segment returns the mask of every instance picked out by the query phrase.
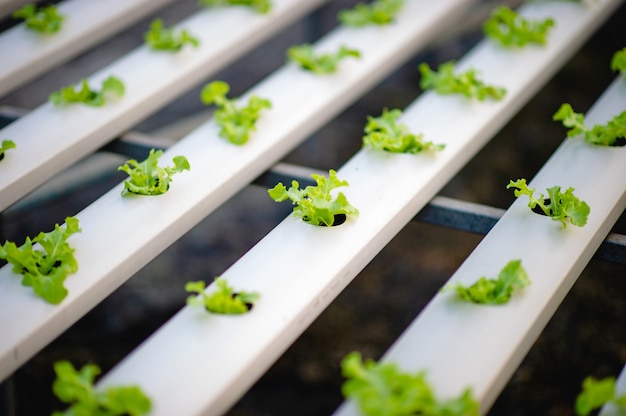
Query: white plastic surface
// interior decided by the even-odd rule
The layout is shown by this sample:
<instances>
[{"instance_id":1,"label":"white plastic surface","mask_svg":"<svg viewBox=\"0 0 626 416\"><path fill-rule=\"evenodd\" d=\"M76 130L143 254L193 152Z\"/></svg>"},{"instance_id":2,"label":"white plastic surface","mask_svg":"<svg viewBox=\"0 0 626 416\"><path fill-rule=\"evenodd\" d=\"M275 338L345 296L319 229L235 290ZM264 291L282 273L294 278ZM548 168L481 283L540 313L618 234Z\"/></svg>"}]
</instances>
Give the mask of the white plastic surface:
<instances>
[{"instance_id":1,"label":"white plastic surface","mask_svg":"<svg viewBox=\"0 0 626 416\"><path fill-rule=\"evenodd\" d=\"M535 4L525 10L529 15L557 15L557 30L552 34L547 48L533 47L516 52L507 52L487 42L478 46L460 65L477 67L487 81L507 87L509 94L503 102L471 103L459 97L441 97L427 93L405 112L404 121L416 132L424 132L426 139L448 144L442 154L396 155L362 150L339 170L339 178L348 180L350 187L342 189L350 202L362 212L359 218L331 228L315 227L289 216L222 275L236 288L261 292L261 297L250 314L240 317L207 316L202 310L186 307L102 379L102 385L138 383L154 401L154 414L166 415L181 409L183 413L196 414L204 413L220 414L268 368L271 364L351 280L482 145L571 53L618 2L605 2L589 11L572 4ZM174 386L170 380L179 380Z\"/></svg>"},{"instance_id":2,"label":"white plastic surface","mask_svg":"<svg viewBox=\"0 0 626 416\"><path fill-rule=\"evenodd\" d=\"M159 8L173 0L108 0L104 1L82 0L68 0L61 2L58 6L59 13L66 16L61 30L55 34L43 35L27 29L24 22L0 34L0 49L3 59L0 69L0 97L38 75L84 50ZM15 8L20 8L20 4L14 1Z\"/></svg>"},{"instance_id":3,"label":"white plastic surface","mask_svg":"<svg viewBox=\"0 0 626 416\"><path fill-rule=\"evenodd\" d=\"M19 284L20 279L7 266L0 270L0 316L20 316L20 325L6 319L0 326L0 376L4 377L71 324L160 252L232 195L269 167L312 132L412 54L458 13L461 7L469 4L468 0L448 0L433 7L429 1L423 0L409 4L398 23L389 28L353 29L338 29L320 41L316 47L334 50L343 43L362 51L361 60L346 60L338 73L331 76L319 77L288 64L256 87L250 92L271 100L273 108L263 113L251 141L243 147L235 146L217 136L217 127L211 120L165 152L161 164L169 164L174 155L186 155L191 165L191 171L176 176L167 194L155 197L120 197L121 185L113 189L78 215L83 232L70 238L81 269L65 281L70 293L60 306L48 305Z\"/></svg>"},{"instance_id":4,"label":"white plastic surface","mask_svg":"<svg viewBox=\"0 0 626 416\"><path fill-rule=\"evenodd\" d=\"M560 223L529 211L527 197L519 197L448 282L462 282L469 286L481 276L496 276L509 260L520 259L533 283L504 306L492 307L459 302L451 293L438 294L383 357L385 361L397 362L402 369L409 372L425 370L436 394L443 399L457 397L469 386L481 405L482 414L486 413L543 328L626 206L626 148L591 146L579 137L564 142L530 183L530 187L545 194L545 189L556 185L575 188L575 195L589 204L592 210L585 227L568 226L564 230ZM626 109L626 80L620 76L586 116L586 125L602 124ZM358 415L351 403L337 412L338 416Z\"/></svg>"},{"instance_id":5,"label":"white plastic surface","mask_svg":"<svg viewBox=\"0 0 626 416\"><path fill-rule=\"evenodd\" d=\"M0 137L15 141L17 148L8 152L0 167L0 211L4 209L47 179L90 152L95 150L149 114L195 85L240 55L326 0L275 0L272 11L265 16L244 7L212 8L201 10L181 23L176 27L186 28L200 40L199 48L187 48L175 54L150 50L146 45L141 47L99 71L90 78L90 85L99 89L102 81L112 75L119 77L126 85L126 96L99 108L92 108L78 104L64 107L55 107L48 102L0 131Z\"/></svg>"}]
</instances>

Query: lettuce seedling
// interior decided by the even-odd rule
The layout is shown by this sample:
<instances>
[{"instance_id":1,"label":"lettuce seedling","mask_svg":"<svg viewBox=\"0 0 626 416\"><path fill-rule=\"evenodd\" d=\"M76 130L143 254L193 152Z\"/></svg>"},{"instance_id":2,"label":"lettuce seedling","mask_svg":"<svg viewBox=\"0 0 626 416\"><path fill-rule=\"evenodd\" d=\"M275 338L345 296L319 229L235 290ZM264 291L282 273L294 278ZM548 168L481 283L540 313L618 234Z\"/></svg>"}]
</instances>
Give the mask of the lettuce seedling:
<instances>
[{"instance_id":1,"label":"lettuce seedling","mask_svg":"<svg viewBox=\"0 0 626 416\"><path fill-rule=\"evenodd\" d=\"M614 53L611 62L611 70L622 73L626 73L626 48L624 48Z\"/></svg>"},{"instance_id":2,"label":"lettuce seedling","mask_svg":"<svg viewBox=\"0 0 626 416\"><path fill-rule=\"evenodd\" d=\"M15 149L16 147L15 143L13 141L9 140L3 140L0 146L0 161L4 159L5 155L5 152L10 149Z\"/></svg>"},{"instance_id":3,"label":"lettuce seedling","mask_svg":"<svg viewBox=\"0 0 626 416\"><path fill-rule=\"evenodd\" d=\"M113 386L100 391L95 389L93 384L95 377L102 371L96 364L87 364L77 371L69 361L64 360L53 363L56 376L52 389L61 402L72 405L66 412L54 412L51 416L120 416L124 415L139 416L147 414L151 408L151 401L138 386Z\"/></svg>"},{"instance_id":4,"label":"lettuce seedling","mask_svg":"<svg viewBox=\"0 0 626 416\"><path fill-rule=\"evenodd\" d=\"M358 3L354 8L342 10L338 13L338 20L344 25L354 27L361 27L369 25L385 25L389 24L395 20L396 15L400 12L404 5L405 0L374 0L371 4Z\"/></svg>"},{"instance_id":5,"label":"lettuce seedling","mask_svg":"<svg viewBox=\"0 0 626 416\"><path fill-rule=\"evenodd\" d=\"M626 111L621 113L603 125L596 125L590 129L585 124L585 118L584 114L575 112L569 103L564 103L553 116L553 120L562 122L565 127L570 128L567 132L567 137L573 137L583 133L587 142L594 145L609 146L615 145L618 139L626 139Z\"/></svg>"},{"instance_id":6,"label":"lettuce seedling","mask_svg":"<svg viewBox=\"0 0 626 416\"><path fill-rule=\"evenodd\" d=\"M364 130L366 134L363 138L363 147L368 146L376 150L380 150L397 153L406 153L415 154L424 151L440 151L445 148L445 144L438 144L436 145L432 142L426 142L422 140L423 134L416 135L411 133L408 127L404 124L397 123L397 119L402 115L402 111L398 109L389 110L384 109L382 115L378 117L368 116L368 120Z\"/></svg>"},{"instance_id":7,"label":"lettuce seedling","mask_svg":"<svg viewBox=\"0 0 626 416\"><path fill-rule=\"evenodd\" d=\"M466 286L461 282L448 284L443 287L440 291L455 291L462 300L479 304L487 304L494 305L507 303L510 299L514 291L525 288L530 284L530 280L525 270L521 264L521 260L512 260L506 264L499 274L497 279L481 277L474 283L470 286Z\"/></svg>"},{"instance_id":8,"label":"lettuce seedling","mask_svg":"<svg viewBox=\"0 0 626 416\"><path fill-rule=\"evenodd\" d=\"M339 192L335 199L330 191L339 187L348 186L348 182L344 180L342 181L337 178L336 171L331 169L328 178L317 174L310 175L315 181L317 185L299 189L299 183L293 179L291 186L288 190L282 183L278 183L274 188L268 190L269 195L274 201L279 202L290 199L295 206L293 211L296 218L300 218L304 221L311 224L316 225L332 226L335 222L335 216L342 214L346 216L358 216L359 211L350 204L344 194Z\"/></svg>"},{"instance_id":9,"label":"lettuce seedling","mask_svg":"<svg viewBox=\"0 0 626 416\"><path fill-rule=\"evenodd\" d=\"M330 53L326 54L316 55L313 47L309 44L303 44L290 47L287 52L287 56L289 60L297 64L302 68L316 74L328 74L336 72L340 61L348 57L360 58L361 54L358 50L349 48L342 45L336 53L332 54Z\"/></svg>"},{"instance_id":10,"label":"lettuce seedling","mask_svg":"<svg viewBox=\"0 0 626 416\"><path fill-rule=\"evenodd\" d=\"M201 306L210 312L220 314L240 314L247 313L254 302L259 299L259 294L255 292L239 292L235 293L232 287L230 287L224 278L219 277L215 279L216 290L210 293L205 293L205 284L203 281L189 282L185 285L185 291L190 292L197 293L197 296L193 295L187 298L187 304L191 306Z\"/></svg>"},{"instance_id":11,"label":"lettuce seedling","mask_svg":"<svg viewBox=\"0 0 626 416\"><path fill-rule=\"evenodd\" d=\"M220 108L215 111L214 117L217 123L221 128L218 135L237 145L242 145L248 142L251 133L256 130L256 123L263 109L270 109L271 105L270 101L253 95L249 100L247 107L237 108L237 99L227 99L225 95L229 92L230 87L226 82L220 81L214 81L204 87L201 93L201 100L206 105L215 104Z\"/></svg>"},{"instance_id":12,"label":"lettuce seedling","mask_svg":"<svg viewBox=\"0 0 626 416\"><path fill-rule=\"evenodd\" d=\"M131 177L124 182L124 188L122 191L122 195L129 193L143 195L157 195L164 194L168 190L174 174L190 169L190 165L185 156L177 156L173 158L174 166L162 168L158 166L158 162L163 153L162 150L151 149L148 157L143 162L138 162L134 159L129 160L122 166L118 167L118 170L125 172Z\"/></svg>"},{"instance_id":13,"label":"lettuce seedling","mask_svg":"<svg viewBox=\"0 0 626 416\"><path fill-rule=\"evenodd\" d=\"M270 0L199 0L198 4L201 6L208 6L231 5L236 5L247 6L263 14L269 13L270 9L271 11L272 4Z\"/></svg>"},{"instance_id":14,"label":"lettuce seedling","mask_svg":"<svg viewBox=\"0 0 626 416\"><path fill-rule=\"evenodd\" d=\"M162 19L156 19L152 21L149 31L145 33L144 38L145 42L154 50L165 51L180 51L187 43L194 47L198 47L199 43L198 39L192 35L185 29L177 33L175 32L174 28L165 28Z\"/></svg>"},{"instance_id":15,"label":"lettuce seedling","mask_svg":"<svg viewBox=\"0 0 626 416\"><path fill-rule=\"evenodd\" d=\"M104 80L100 91L92 90L86 79L81 80L80 89L76 89L73 85L63 88L59 91L54 92L50 95L49 99L54 105L59 106L75 103L82 103L89 106L96 107L100 107L105 104L107 97L114 95L120 97L124 96L125 90L124 83L118 78L111 76Z\"/></svg>"},{"instance_id":16,"label":"lettuce seedling","mask_svg":"<svg viewBox=\"0 0 626 416\"><path fill-rule=\"evenodd\" d=\"M22 285L32 287L35 294L52 304L58 304L66 297L68 292L64 285L64 281L69 274L75 273L78 269L78 264L74 256L74 250L66 241L72 235L82 231L79 227L79 220L74 217L69 217L65 219L65 226L61 227L57 223L54 230L47 233L41 232L34 238L27 237L23 245L19 247L13 242L6 241L0 248L0 258L13 265L13 272L22 275ZM38 243L38 247L33 246Z\"/></svg>"},{"instance_id":17,"label":"lettuce seedling","mask_svg":"<svg viewBox=\"0 0 626 416\"><path fill-rule=\"evenodd\" d=\"M515 196L527 195L529 199L528 207L532 209L539 207L544 214L550 217L555 221L560 221L565 229L568 221L577 226L585 226L590 211L590 208L586 202L582 201L573 194L574 188L570 187L562 194L560 186L555 186L547 189L548 197L546 201L543 194L539 194L538 198L534 197L535 189L529 188L524 178L523 178L516 181L512 181L507 185L507 189L516 188L514 192Z\"/></svg>"},{"instance_id":18,"label":"lettuce seedling","mask_svg":"<svg viewBox=\"0 0 626 416\"><path fill-rule=\"evenodd\" d=\"M468 98L476 98L481 101L490 98L496 100L502 99L506 93L506 89L487 85L482 81L477 78L477 71L474 69L470 69L465 72L458 75L454 75L455 64L452 60L439 65L437 72L433 71L426 62L419 65L419 69L421 76L420 87L425 90L428 89L433 89L439 94L445 95L454 94L461 94Z\"/></svg>"},{"instance_id":19,"label":"lettuce seedling","mask_svg":"<svg viewBox=\"0 0 626 416\"><path fill-rule=\"evenodd\" d=\"M548 32L555 24L554 20L550 18L542 20L530 20L523 17L513 10L505 6L500 6L495 9L487 20L483 24L483 31L486 36L498 42L505 47L522 47L530 43L536 43L545 46Z\"/></svg>"},{"instance_id":20,"label":"lettuce seedling","mask_svg":"<svg viewBox=\"0 0 626 416\"><path fill-rule=\"evenodd\" d=\"M369 416L405 416L410 415L439 416L448 415L479 416L479 403L473 398L471 389L466 389L458 398L445 401L438 400L429 384L424 371L413 374L402 372L395 363L377 363L369 359L363 362L361 356L358 352L352 352L345 356L341 363L342 373L347 379L342 386L342 392L345 397L355 401L362 414Z\"/></svg>"},{"instance_id":21,"label":"lettuce seedling","mask_svg":"<svg viewBox=\"0 0 626 416\"><path fill-rule=\"evenodd\" d=\"M587 377L582 383L583 390L577 397L575 403L575 409L578 416L588 416L593 410L598 409L608 403L612 403L619 407L624 413L619 414L626 414L626 394L618 395L616 391L615 383L616 381L614 377L609 377L599 380L592 377Z\"/></svg>"},{"instance_id":22,"label":"lettuce seedling","mask_svg":"<svg viewBox=\"0 0 626 416\"><path fill-rule=\"evenodd\" d=\"M28 29L42 33L49 34L55 33L59 31L65 18L66 17L59 13L55 5L46 6L38 8L35 4L28 4L12 13L12 17L25 20L25 24Z\"/></svg>"}]
</instances>

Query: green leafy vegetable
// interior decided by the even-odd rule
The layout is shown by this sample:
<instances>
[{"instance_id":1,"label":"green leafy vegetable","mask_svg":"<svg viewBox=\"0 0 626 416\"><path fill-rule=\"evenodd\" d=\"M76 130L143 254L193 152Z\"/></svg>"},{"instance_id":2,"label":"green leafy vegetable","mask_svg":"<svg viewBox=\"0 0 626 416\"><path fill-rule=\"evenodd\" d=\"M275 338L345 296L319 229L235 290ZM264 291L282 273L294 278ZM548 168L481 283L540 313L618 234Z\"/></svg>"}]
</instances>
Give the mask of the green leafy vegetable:
<instances>
[{"instance_id":1,"label":"green leafy vegetable","mask_svg":"<svg viewBox=\"0 0 626 416\"><path fill-rule=\"evenodd\" d=\"M138 386L130 386L110 387L102 391L97 391L93 385L95 377L100 373L100 368L94 364L87 364L77 371L70 362L64 360L54 363L54 369L57 377L53 383L52 389L55 395L63 402L72 405L66 412L54 412L52 416L120 416L125 415L138 416L147 414L151 408L151 401Z\"/></svg>"},{"instance_id":2,"label":"green leafy vegetable","mask_svg":"<svg viewBox=\"0 0 626 416\"><path fill-rule=\"evenodd\" d=\"M193 36L185 29L184 29L177 34L173 28L164 28L163 21L160 19L156 19L152 21L149 31L145 33L144 38L145 42L154 50L173 51L178 51L182 49L186 43L195 47L199 46L199 42L197 38Z\"/></svg>"},{"instance_id":3,"label":"green leafy vegetable","mask_svg":"<svg viewBox=\"0 0 626 416\"><path fill-rule=\"evenodd\" d=\"M271 10L272 4L270 0L199 0L199 5L204 6L232 5L238 5L247 6L252 8L260 13L265 14Z\"/></svg>"},{"instance_id":4,"label":"green leafy vegetable","mask_svg":"<svg viewBox=\"0 0 626 416\"><path fill-rule=\"evenodd\" d=\"M118 170L126 172L131 178L124 182L124 188L122 195L129 193L144 195L157 195L164 194L168 190L174 174L190 169L190 165L185 156L177 156L173 158L174 166L162 168L158 166L158 162L163 153L162 150L151 149L148 157L142 162L138 162L133 159L127 161L125 165L119 167Z\"/></svg>"},{"instance_id":5,"label":"green leafy vegetable","mask_svg":"<svg viewBox=\"0 0 626 416\"><path fill-rule=\"evenodd\" d=\"M288 59L297 64L302 68L317 74L329 74L336 71L341 60L347 57L361 58L360 51L348 48L342 45L336 53L330 54L315 55L313 47L309 44L303 44L290 47L287 52Z\"/></svg>"},{"instance_id":6,"label":"green leafy vegetable","mask_svg":"<svg viewBox=\"0 0 626 416\"><path fill-rule=\"evenodd\" d=\"M490 98L496 100L500 100L505 96L506 92L505 88L496 87L487 85L477 78L477 71L474 69L470 69L465 72L458 75L454 75L455 64L452 60L439 65L437 72L431 70L428 64L423 63L418 66L422 77L420 83L421 89L433 89L438 93L443 95L454 94L461 94L468 98L476 98L481 101Z\"/></svg>"},{"instance_id":7,"label":"green leafy vegetable","mask_svg":"<svg viewBox=\"0 0 626 416\"><path fill-rule=\"evenodd\" d=\"M583 382L583 391L576 397L575 407L577 415L582 416L587 416L595 409L597 409L610 402L621 408L623 412L626 412L626 394L617 395L615 385L615 377L609 377L599 380L592 377L587 377Z\"/></svg>"},{"instance_id":8,"label":"green leafy vegetable","mask_svg":"<svg viewBox=\"0 0 626 416\"><path fill-rule=\"evenodd\" d=\"M59 32L65 17L59 13L55 5L53 5L37 8L35 4L28 4L12 13L12 17L20 19L24 19L27 28L37 32L49 34Z\"/></svg>"},{"instance_id":9,"label":"green leafy vegetable","mask_svg":"<svg viewBox=\"0 0 626 416\"><path fill-rule=\"evenodd\" d=\"M217 123L221 128L219 134L222 137L237 145L242 145L248 142L251 133L256 130L256 123L262 110L271 108L271 104L269 100L260 98L254 95L250 97L247 107L237 108L237 99L227 99L225 95L229 92L230 87L226 82L220 81L214 81L204 87L201 93L201 99L203 103L207 105L214 104L220 107L215 113L215 119Z\"/></svg>"},{"instance_id":10,"label":"green leafy vegetable","mask_svg":"<svg viewBox=\"0 0 626 416\"><path fill-rule=\"evenodd\" d=\"M279 202L290 199L294 205L294 216L314 225L319 225L332 226L335 221L335 215L358 216L359 211L350 204L344 194L339 192L335 199L331 192L333 189L344 186L348 186L348 182L339 180L335 171L331 169L328 178L317 174L310 175L316 182L317 186L308 186L303 189L299 189L299 183L293 179L291 187L288 190L282 183L278 183L274 188L268 190L269 195L274 201Z\"/></svg>"},{"instance_id":11,"label":"green leafy vegetable","mask_svg":"<svg viewBox=\"0 0 626 416\"><path fill-rule=\"evenodd\" d=\"M68 292L64 285L64 281L69 274L75 273L78 269L78 264L73 254L74 250L66 241L70 236L81 231L78 220L74 217L67 217L63 228L56 224L54 230L47 233L41 232L34 238L27 237L23 245L19 247L13 242L6 241L0 248L0 258L12 264L14 272L23 276L22 285L32 287L35 293L51 304L58 304L66 297ZM36 242L41 247L33 247Z\"/></svg>"},{"instance_id":12,"label":"green leafy vegetable","mask_svg":"<svg viewBox=\"0 0 626 416\"><path fill-rule=\"evenodd\" d=\"M516 188L514 192L515 196L527 195L529 199L528 207L532 209L539 207L544 214L556 221L560 221L565 229L568 221L577 226L585 226L590 210L590 208L587 203L579 199L573 194L574 188L570 187L562 194L560 186L555 186L547 189L548 197L549 200L545 200L543 194L539 194L538 199L533 196L535 189L529 188L524 178L523 178L516 181L512 181L507 185L507 189Z\"/></svg>"},{"instance_id":13,"label":"green leafy vegetable","mask_svg":"<svg viewBox=\"0 0 626 416\"><path fill-rule=\"evenodd\" d=\"M573 137L583 133L585 138L588 143L596 145L609 146L615 145L618 139L626 139L626 111L621 113L603 125L596 125L590 129L585 124L585 118L584 114L574 112L570 104L564 103L553 116L553 120L557 121L561 121L564 126L570 129L567 133L567 137Z\"/></svg>"},{"instance_id":14,"label":"green leafy vegetable","mask_svg":"<svg viewBox=\"0 0 626 416\"><path fill-rule=\"evenodd\" d=\"M490 279L483 277L470 286L466 286L460 282L446 285L440 291L456 291L458 295L462 300L480 304L503 304L508 302L515 290L522 289L530 284L530 280L525 270L521 264L521 260L511 260L500 272L497 279Z\"/></svg>"},{"instance_id":15,"label":"green leafy vegetable","mask_svg":"<svg viewBox=\"0 0 626 416\"><path fill-rule=\"evenodd\" d=\"M394 21L396 16L404 6L404 0L375 0L369 4L359 3L353 8L340 11L338 15L338 19L343 25L355 27L360 27L370 25L387 25Z\"/></svg>"},{"instance_id":16,"label":"green leafy vegetable","mask_svg":"<svg viewBox=\"0 0 626 416\"><path fill-rule=\"evenodd\" d=\"M119 97L123 96L125 92L125 87L123 81L113 76L111 76L102 82L102 86L100 91L92 90L86 79L81 80L80 89L76 90L74 86L63 87L60 91L54 92L50 95L49 100L55 105L59 106L74 103L82 103L89 106L100 107L104 105L107 97L111 95L115 95Z\"/></svg>"},{"instance_id":17,"label":"green leafy vegetable","mask_svg":"<svg viewBox=\"0 0 626 416\"><path fill-rule=\"evenodd\" d=\"M7 150L16 148L16 146L14 142L10 140L3 140L0 146L0 161L4 159L5 155L5 153Z\"/></svg>"},{"instance_id":18,"label":"green leafy vegetable","mask_svg":"<svg viewBox=\"0 0 626 416\"><path fill-rule=\"evenodd\" d=\"M196 293L200 296L189 296L186 303L191 306L203 306L210 312L221 314L240 314L247 313L249 309L248 305L253 304L259 297L258 293L239 292L235 293L232 287L230 287L224 278L219 277L215 279L216 290L208 295L205 291L205 284L203 281L189 282L185 285L185 291Z\"/></svg>"},{"instance_id":19,"label":"green leafy vegetable","mask_svg":"<svg viewBox=\"0 0 626 416\"><path fill-rule=\"evenodd\" d=\"M362 413L368 416L407 416L412 415L435 416L479 416L479 405L473 397L470 389L466 389L458 398L445 401L438 400L428 382L424 372L419 372L415 374L402 373L395 363L377 363L372 360L362 361L361 355L357 352L352 352L345 356L342 362L342 374L347 378L342 387L343 395L347 398L354 400Z\"/></svg>"},{"instance_id":20,"label":"green leafy vegetable","mask_svg":"<svg viewBox=\"0 0 626 416\"><path fill-rule=\"evenodd\" d=\"M364 130L366 134L363 138L363 146L369 146L374 149L397 153L408 153L415 154L424 151L439 151L445 148L445 144L438 144L436 145L432 142L425 142L422 140L423 134L416 135L412 134L406 125L397 123L397 119L402 115L402 111L398 109L394 109L390 111L384 109L382 115L378 117L374 117L368 116L368 121Z\"/></svg>"},{"instance_id":21,"label":"green leafy vegetable","mask_svg":"<svg viewBox=\"0 0 626 416\"><path fill-rule=\"evenodd\" d=\"M626 48L624 48L614 53L611 62L611 70L618 72L625 73L626 71Z\"/></svg>"},{"instance_id":22,"label":"green leafy vegetable","mask_svg":"<svg viewBox=\"0 0 626 416\"><path fill-rule=\"evenodd\" d=\"M505 6L500 6L493 11L489 19L486 20L483 25L483 31L485 35L499 42L506 47L521 47L531 43L536 43L541 45L545 45L548 32L555 24L554 20L549 18L539 21L534 21L526 19L513 10Z\"/></svg>"}]
</instances>

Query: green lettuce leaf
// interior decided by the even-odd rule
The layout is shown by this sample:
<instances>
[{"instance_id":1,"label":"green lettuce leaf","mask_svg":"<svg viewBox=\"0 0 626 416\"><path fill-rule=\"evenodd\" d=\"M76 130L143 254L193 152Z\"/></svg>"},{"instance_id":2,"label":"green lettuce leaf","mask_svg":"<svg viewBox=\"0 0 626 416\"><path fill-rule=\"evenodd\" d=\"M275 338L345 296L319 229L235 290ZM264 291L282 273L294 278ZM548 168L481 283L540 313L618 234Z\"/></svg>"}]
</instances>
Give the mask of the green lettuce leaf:
<instances>
[{"instance_id":1,"label":"green lettuce leaf","mask_svg":"<svg viewBox=\"0 0 626 416\"><path fill-rule=\"evenodd\" d=\"M272 7L272 4L270 0L199 0L198 4L201 6L212 7L212 6L231 5L247 6L255 10L260 13L264 14L269 13Z\"/></svg>"},{"instance_id":2,"label":"green lettuce leaf","mask_svg":"<svg viewBox=\"0 0 626 416\"><path fill-rule=\"evenodd\" d=\"M54 92L50 95L49 99L54 105L59 106L75 103L82 103L89 106L96 107L100 107L104 105L108 97L113 96L122 97L125 92L125 87L123 82L118 78L111 76L104 80L100 91L92 90L86 79L81 80L79 90L72 86L65 87L58 91Z\"/></svg>"},{"instance_id":3,"label":"green lettuce leaf","mask_svg":"<svg viewBox=\"0 0 626 416\"><path fill-rule=\"evenodd\" d=\"M483 23L483 31L485 35L506 47L522 47L530 43L545 45L548 32L555 24L554 20L550 18L542 20L530 20L523 17L513 10L505 6L500 6L495 9L487 20Z\"/></svg>"},{"instance_id":4,"label":"green lettuce leaf","mask_svg":"<svg viewBox=\"0 0 626 416\"><path fill-rule=\"evenodd\" d=\"M344 25L354 27L361 27L371 25L386 25L392 23L397 15L404 6L404 0L376 0L368 4L359 3L353 8L340 11L338 15L338 20Z\"/></svg>"},{"instance_id":5,"label":"green lettuce leaf","mask_svg":"<svg viewBox=\"0 0 626 416\"><path fill-rule=\"evenodd\" d=\"M65 17L58 12L57 7L53 5L38 7L32 3L26 5L12 13L12 17L19 19L24 19L27 28L34 31L45 34L50 34L58 32L61 28Z\"/></svg>"},{"instance_id":6,"label":"green lettuce leaf","mask_svg":"<svg viewBox=\"0 0 626 416\"><path fill-rule=\"evenodd\" d=\"M313 47L309 44L301 44L289 48L287 52L287 56L289 60L297 64L302 68L316 74L328 74L336 72L340 61L348 57L360 58L360 51L348 48L342 45L336 53L332 54L330 53L326 54L316 55Z\"/></svg>"},{"instance_id":7,"label":"green lettuce leaf","mask_svg":"<svg viewBox=\"0 0 626 416\"><path fill-rule=\"evenodd\" d=\"M567 137L574 137L583 134L586 142L594 145L607 146L611 146L615 145L618 139L626 139L626 110L609 120L605 125L595 125L590 129L585 124L585 118L584 114L575 112L569 103L563 103L553 116L553 120L557 121L561 121L564 126L568 128Z\"/></svg>"},{"instance_id":8,"label":"green lettuce leaf","mask_svg":"<svg viewBox=\"0 0 626 416\"><path fill-rule=\"evenodd\" d=\"M456 75L454 74L455 64L452 60L439 65L437 72L431 70L428 64L424 63L419 65L419 70L421 74L420 87L425 90L432 89L438 93L443 95L460 94L468 98L475 98L482 101L488 98L499 100L505 97L506 89L488 85L478 79L476 69L470 69L463 73Z\"/></svg>"},{"instance_id":9,"label":"green lettuce leaf","mask_svg":"<svg viewBox=\"0 0 626 416\"><path fill-rule=\"evenodd\" d=\"M173 28L165 28L162 19L156 19L151 22L150 30L144 34L144 39L147 45L154 50L167 51L180 51L187 43L194 47L200 46L197 38L192 35L185 29L177 33Z\"/></svg>"},{"instance_id":10,"label":"green lettuce leaf","mask_svg":"<svg viewBox=\"0 0 626 416\"><path fill-rule=\"evenodd\" d=\"M168 190L174 174L190 169L190 165L187 159L183 156L177 156L173 158L174 167L159 167L158 162L163 153L162 150L151 149L148 158L141 162L138 162L134 159L127 161L125 165L119 167L118 170L126 172L131 178L124 182L124 188L121 195L125 195L129 193L143 195L157 195L164 194Z\"/></svg>"},{"instance_id":11,"label":"green lettuce leaf","mask_svg":"<svg viewBox=\"0 0 626 416\"><path fill-rule=\"evenodd\" d=\"M259 298L259 294L255 292L239 292L235 293L233 288L229 286L227 282L224 278L219 277L215 279L216 290L208 294L205 291L205 284L203 281L189 282L184 286L187 292L197 293L197 296L189 296L186 303L191 306L201 306L210 312L220 314L243 314L249 311L248 305L252 305Z\"/></svg>"}]
</instances>

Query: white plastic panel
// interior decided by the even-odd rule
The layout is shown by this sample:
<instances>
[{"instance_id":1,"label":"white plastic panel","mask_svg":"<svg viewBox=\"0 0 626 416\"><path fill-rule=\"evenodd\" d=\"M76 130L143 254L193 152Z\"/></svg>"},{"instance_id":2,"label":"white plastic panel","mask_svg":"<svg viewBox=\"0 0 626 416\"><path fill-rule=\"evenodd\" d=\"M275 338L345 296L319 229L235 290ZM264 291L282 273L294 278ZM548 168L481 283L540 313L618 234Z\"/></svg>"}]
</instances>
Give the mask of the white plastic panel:
<instances>
[{"instance_id":1,"label":"white plastic panel","mask_svg":"<svg viewBox=\"0 0 626 416\"><path fill-rule=\"evenodd\" d=\"M249 143L241 147L232 145L217 136L217 126L210 120L164 153L161 164L169 164L173 155L187 155L192 170L176 176L168 193L157 197L121 197L121 184L102 197L78 215L83 232L70 238L81 270L66 280L70 293L60 306L49 305L34 296L7 267L0 269L0 316L21 316L19 327L8 322L0 324L0 376L4 377L66 328L164 249L223 202L265 170L316 129L414 53L451 20L460 15L461 8L470 4L468 0L447 0L434 7L428 0L410 2L397 23L391 27L354 30L339 28L320 41L317 46L321 50L334 50L343 43L363 52L360 60L346 60L338 73L330 76L319 77L288 64L249 92L271 100L273 108L260 118L257 131Z\"/></svg>"},{"instance_id":2,"label":"white plastic panel","mask_svg":"<svg viewBox=\"0 0 626 416\"><path fill-rule=\"evenodd\" d=\"M27 29L23 23L5 31L0 36L0 51L2 51L3 63L0 67L0 97L45 71L77 54L161 7L173 0L110 0L104 1L82 0L68 0L61 2L58 6L59 13L66 16L62 28L58 33L50 35L42 35ZM8 10L7 14L22 6L19 2L13 2L14 10Z\"/></svg>"},{"instance_id":3,"label":"white plastic panel","mask_svg":"<svg viewBox=\"0 0 626 416\"><path fill-rule=\"evenodd\" d=\"M360 217L337 227L325 228L312 226L290 216L222 275L236 288L261 292L261 298L250 314L242 317L207 316L202 310L185 308L107 375L101 385L137 383L154 399L154 414L170 414L176 410L191 414L223 412L244 391L249 387L375 255L488 139L559 66L619 2L604 2L589 10L573 4L534 4L524 9L527 15L557 17L557 27L546 48L533 47L510 53L487 42L481 43L460 63L461 67L476 66L489 82L506 87L510 93L503 102L473 103L458 97L442 97L427 93L405 112L404 121L416 132L424 132L427 139L448 144L446 150L438 155L396 155L360 150L339 172L339 178L348 180L351 186L343 190L350 202L361 211ZM329 94L328 90L320 88L319 94ZM171 380L181 381L172 386Z\"/></svg>"},{"instance_id":4,"label":"white plastic panel","mask_svg":"<svg viewBox=\"0 0 626 416\"><path fill-rule=\"evenodd\" d=\"M450 293L438 294L384 356L384 360L396 362L406 371L426 370L430 382L439 397L446 398L458 397L466 387L471 387L481 406L482 413L486 413L543 328L626 206L626 148L591 146L579 137L564 142L530 183L530 187L545 194L545 189L556 185L575 188L575 195L589 204L592 210L585 227L568 226L564 230L560 223L529 211L527 197L519 197L449 281L471 284L481 276L496 276L508 261L519 258L533 283L504 306L493 307L476 305L460 302ZM586 116L586 125L602 124L626 109L626 81L620 76ZM336 414L343 416L359 414L351 404Z\"/></svg>"},{"instance_id":5,"label":"white plastic panel","mask_svg":"<svg viewBox=\"0 0 626 416\"><path fill-rule=\"evenodd\" d=\"M268 15L262 15L244 7L212 8L200 11L182 22L179 27L186 28L200 40L199 48L190 48L173 55L166 52L154 52L144 45L94 74L90 79L90 84L99 89L102 81L112 75L119 77L126 85L126 95L121 99L98 109L76 104L58 109L48 102L0 131L0 137L14 141L18 147L7 154L0 167L0 211L4 209L47 179L85 155L95 150L120 133L207 77L246 51L319 5L326 0L275 0L273 9Z\"/></svg>"}]
</instances>

